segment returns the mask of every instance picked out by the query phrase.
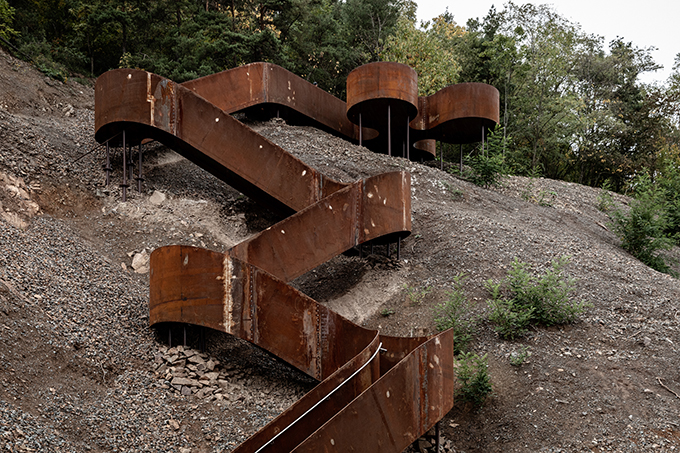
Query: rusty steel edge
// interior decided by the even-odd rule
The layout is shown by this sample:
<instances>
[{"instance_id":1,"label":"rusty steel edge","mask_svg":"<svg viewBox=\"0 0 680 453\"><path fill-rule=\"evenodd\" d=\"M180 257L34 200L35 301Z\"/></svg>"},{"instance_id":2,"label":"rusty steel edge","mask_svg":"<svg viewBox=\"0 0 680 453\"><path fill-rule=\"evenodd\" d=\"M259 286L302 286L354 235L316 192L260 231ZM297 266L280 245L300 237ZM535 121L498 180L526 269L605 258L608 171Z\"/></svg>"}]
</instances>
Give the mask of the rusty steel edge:
<instances>
[{"instance_id":1,"label":"rusty steel edge","mask_svg":"<svg viewBox=\"0 0 680 453\"><path fill-rule=\"evenodd\" d=\"M348 406L373 391L372 401L384 398L382 387L372 390L375 382L397 382L400 389L421 389L421 398L393 389L402 404L384 406L409 434L394 442L392 432L378 423L380 445L356 451L396 452L406 447L408 440L417 438L450 409L453 403L453 373L452 334L442 333L435 343L450 345L451 354L421 349L433 339L382 337L377 332L357 326L287 285L287 281L354 245L382 237L402 237L410 233L410 175L398 172L380 175L348 185L328 180L187 88L144 71L118 70L102 75L96 85L96 137L100 142L126 128L132 142L150 137L163 141L200 165L246 193L265 194L264 201L276 201L296 213L226 254L185 246L161 247L152 253L150 280L150 323L183 322L204 326L239 336L272 352L322 383L240 447L238 451L293 451L297 446L315 451L346 451L327 446L323 432L346 432ZM253 165L268 178L253 178ZM294 258L280 260L282 250ZM237 138L237 147L224 137ZM294 185L286 192L284 180ZM315 232L311 242L304 233ZM427 400L434 409L422 405Z\"/></svg>"},{"instance_id":2,"label":"rusty steel edge","mask_svg":"<svg viewBox=\"0 0 680 453\"><path fill-rule=\"evenodd\" d=\"M347 103L324 91L311 83L275 64L259 62L235 68L184 83L180 85L207 100L217 108L229 114L261 108L272 114L287 109L295 111L298 117L307 119L309 123L355 142L360 141L374 151L384 152L387 141L388 122L386 108L391 103L393 119L392 134L394 143L406 140L414 158L435 155L433 144L425 144L424 140L434 140L449 143L471 143L481 140L481 129L488 130L499 122L499 92L493 86L480 83L465 83L449 86L428 97L418 97L417 75L414 70L406 65L388 62L371 63L357 68L349 74L347 84ZM360 131L359 113L363 113L363 123Z\"/></svg>"}]
</instances>

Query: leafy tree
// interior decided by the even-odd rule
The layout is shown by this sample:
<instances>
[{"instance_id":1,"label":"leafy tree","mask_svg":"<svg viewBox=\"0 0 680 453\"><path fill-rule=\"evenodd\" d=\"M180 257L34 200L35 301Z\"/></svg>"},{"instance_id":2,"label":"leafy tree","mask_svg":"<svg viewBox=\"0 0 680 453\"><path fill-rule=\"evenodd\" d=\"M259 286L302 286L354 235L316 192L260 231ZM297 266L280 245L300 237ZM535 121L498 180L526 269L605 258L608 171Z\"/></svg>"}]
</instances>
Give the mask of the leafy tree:
<instances>
[{"instance_id":1,"label":"leafy tree","mask_svg":"<svg viewBox=\"0 0 680 453\"><path fill-rule=\"evenodd\" d=\"M380 60L380 56L383 52L387 40L395 31L400 12L400 4L394 0L347 0L344 5L342 18L348 42L352 48L358 49L360 59L356 63L361 64Z\"/></svg>"},{"instance_id":2,"label":"leafy tree","mask_svg":"<svg viewBox=\"0 0 680 453\"><path fill-rule=\"evenodd\" d=\"M423 23L420 28L416 26L415 11L415 3L407 3L404 11L396 24L396 32L391 36L387 40L381 59L387 61L392 61L406 64L415 69L418 75L419 94L423 96L430 95L443 88L457 82L460 67L455 53L454 40L464 34L464 29L455 23L452 16L447 12L435 18L430 22Z\"/></svg>"},{"instance_id":3,"label":"leafy tree","mask_svg":"<svg viewBox=\"0 0 680 453\"><path fill-rule=\"evenodd\" d=\"M0 38L1 38L7 41L14 37L19 33L12 28L14 19L15 9L10 6L6 0L0 0Z\"/></svg>"},{"instance_id":4,"label":"leafy tree","mask_svg":"<svg viewBox=\"0 0 680 453\"><path fill-rule=\"evenodd\" d=\"M317 83L319 87L339 97L344 97L347 75L354 67L352 62L358 59L357 52L351 48L346 39L342 21L342 4L334 0L322 0L309 4L306 16L290 28L288 39L284 42L283 47L286 68L311 82Z\"/></svg>"}]
</instances>

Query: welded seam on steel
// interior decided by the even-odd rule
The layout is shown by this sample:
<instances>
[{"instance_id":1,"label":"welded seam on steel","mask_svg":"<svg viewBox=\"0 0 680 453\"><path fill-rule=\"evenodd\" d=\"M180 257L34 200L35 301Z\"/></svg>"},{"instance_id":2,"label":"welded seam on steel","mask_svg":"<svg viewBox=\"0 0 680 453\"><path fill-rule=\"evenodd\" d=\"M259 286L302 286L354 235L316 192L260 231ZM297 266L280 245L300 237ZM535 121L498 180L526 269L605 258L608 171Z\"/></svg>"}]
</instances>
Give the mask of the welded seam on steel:
<instances>
[{"instance_id":1,"label":"welded seam on steel","mask_svg":"<svg viewBox=\"0 0 680 453\"><path fill-rule=\"evenodd\" d=\"M240 452L267 451L333 451L400 452L439 420L453 406L453 335L450 330L431 338L407 338L383 337L377 332L357 326L289 286L287 282L357 244L387 236L402 237L410 233L410 176L403 172L388 173L345 185L327 178L233 118L190 89L144 71L116 70L99 77L95 91L95 121L97 138L125 128L133 142L152 137L168 145L222 179L273 207L294 212L282 221L223 254L189 246L164 246L152 252L150 279L150 323L181 322L205 326L244 338L270 351L322 382L315 388L234 451ZM380 420L368 419L356 425L353 406L364 409L368 401L381 407ZM413 391L428 396L429 407L414 407ZM386 351L379 355L380 343L386 343ZM420 360L426 360L428 365L421 369Z\"/></svg>"}]
</instances>

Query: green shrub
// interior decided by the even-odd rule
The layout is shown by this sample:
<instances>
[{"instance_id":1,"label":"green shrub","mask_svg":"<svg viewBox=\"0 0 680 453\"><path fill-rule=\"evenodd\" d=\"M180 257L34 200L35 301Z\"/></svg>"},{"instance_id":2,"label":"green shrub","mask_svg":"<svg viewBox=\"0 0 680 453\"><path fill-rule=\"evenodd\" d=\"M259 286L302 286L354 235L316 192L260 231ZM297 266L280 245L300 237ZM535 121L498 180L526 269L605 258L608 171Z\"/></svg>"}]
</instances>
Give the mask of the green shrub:
<instances>
[{"instance_id":1,"label":"green shrub","mask_svg":"<svg viewBox=\"0 0 680 453\"><path fill-rule=\"evenodd\" d=\"M32 41L24 43L19 50L21 54L30 56L33 62L39 70L49 77L64 82L67 80L68 72L64 65L54 60L55 53L51 44L44 40L42 41Z\"/></svg>"},{"instance_id":2,"label":"green shrub","mask_svg":"<svg viewBox=\"0 0 680 453\"><path fill-rule=\"evenodd\" d=\"M511 353L509 357L509 361L511 365L516 367L520 367L531 354L528 346L524 346L518 351Z\"/></svg>"},{"instance_id":3,"label":"green shrub","mask_svg":"<svg viewBox=\"0 0 680 453\"><path fill-rule=\"evenodd\" d=\"M457 397L464 401L470 402L476 407L482 406L486 399L492 391L492 386L488 370L488 359L486 354L480 357L476 354L468 353L458 355L456 372L460 387L457 392Z\"/></svg>"},{"instance_id":4,"label":"green shrub","mask_svg":"<svg viewBox=\"0 0 680 453\"><path fill-rule=\"evenodd\" d=\"M466 176L474 184L485 187L498 185L505 171L505 162L503 149L504 143L502 128L498 125L494 130L489 133L486 149L466 159L466 164L471 168L472 172Z\"/></svg>"},{"instance_id":5,"label":"green shrub","mask_svg":"<svg viewBox=\"0 0 680 453\"><path fill-rule=\"evenodd\" d=\"M611 180L607 179L602 186L602 190L597 197L597 208L602 212L607 213L614 209L615 205L611 192L612 188Z\"/></svg>"},{"instance_id":6,"label":"green shrub","mask_svg":"<svg viewBox=\"0 0 680 453\"><path fill-rule=\"evenodd\" d=\"M533 308L519 307L512 299L499 298L501 299L492 299L488 302L491 309L489 320L496 325L495 329L501 338L513 340L521 337L525 335L532 320Z\"/></svg>"},{"instance_id":7,"label":"green shrub","mask_svg":"<svg viewBox=\"0 0 680 453\"><path fill-rule=\"evenodd\" d=\"M564 268L568 262L568 257L564 256L553 261L551 268L541 276L532 275L527 264L515 259L507 276L502 282L496 283L488 280L486 287L491 296L489 303L491 310L489 318L496 326L496 331L502 338L511 339L522 337L530 325L537 324L548 326L573 322L591 305L583 301L575 302L570 300L570 296L573 291L575 280L564 275Z\"/></svg>"},{"instance_id":8,"label":"green shrub","mask_svg":"<svg viewBox=\"0 0 680 453\"><path fill-rule=\"evenodd\" d=\"M467 177L471 182L478 186L487 187L498 185L499 182L502 175L503 161L502 155L477 154L468 158L467 159L466 163L473 171Z\"/></svg>"},{"instance_id":9,"label":"green shrub","mask_svg":"<svg viewBox=\"0 0 680 453\"><path fill-rule=\"evenodd\" d=\"M646 190L630 203L630 208L627 213L617 208L612 214L613 230L620 238L622 247L642 262L657 271L677 275L671 268L672 260L661 252L672 248L673 240L666 235L665 231L668 227L668 209L665 202L654 189Z\"/></svg>"},{"instance_id":10,"label":"green shrub","mask_svg":"<svg viewBox=\"0 0 680 453\"><path fill-rule=\"evenodd\" d=\"M425 296L431 292L431 286L423 287L414 287L404 283L403 287L406 291L406 295L412 306L420 305Z\"/></svg>"},{"instance_id":11,"label":"green shrub","mask_svg":"<svg viewBox=\"0 0 680 453\"><path fill-rule=\"evenodd\" d=\"M466 350L469 343L475 330L477 322L477 318L471 315L472 309L472 303L465 298L463 287L466 277L464 274L460 273L453 277L453 289L447 292L447 300L434 308L435 314L435 323L438 330L442 331L452 328L454 332L454 354L458 354Z\"/></svg>"}]
</instances>

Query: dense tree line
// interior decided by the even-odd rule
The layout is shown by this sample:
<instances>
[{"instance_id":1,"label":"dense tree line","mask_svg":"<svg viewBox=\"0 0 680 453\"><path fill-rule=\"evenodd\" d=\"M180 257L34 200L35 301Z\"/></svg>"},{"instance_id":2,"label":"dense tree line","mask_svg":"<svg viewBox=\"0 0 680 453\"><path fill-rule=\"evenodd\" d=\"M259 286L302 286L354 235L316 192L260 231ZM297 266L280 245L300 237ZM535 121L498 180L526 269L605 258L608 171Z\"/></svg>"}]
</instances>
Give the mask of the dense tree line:
<instances>
[{"instance_id":1,"label":"dense tree line","mask_svg":"<svg viewBox=\"0 0 680 453\"><path fill-rule=\"evenodd\" d=\"M21 54L30 56L51 75L65 76L69 71L93 77L115 67L139 67L181 82L255 61L266 61L279 64L337 94L344 93L344 79L349 71L358 65L378 59L387 36L392 35L401 7L393 0L146 0L11 0L0 0L0 35L20 50Z\"/></svg>"},{"instance_id":2,"label":"dense tree line","mask_svg":"<svg viewBox=\"0 0 680 453\"><path fill-rule=\"evenodd\" d=\"M656 176L666 168L671 160L677 166L680 152L680 53L671 77L664 84L643 84L640 78L642 74L659 68L651 56L652 49L640 48L622 38L604 44L601 37L584 32L578 23L571 22L546 5L517 5L508 1L501 12L492 7L484 19L469 20L464 30L457 26L448 12L427 24L416 25L414 16L402 15L397 25L400 32L389 39L385 54L390 59L410 64L418 70L421 82L430 83L432 87L420 86L425 93L452 82L486 82L498 88L501 96L501 123L504 139L502 147L507 171L516 174L536 174L598 187L605 183L619 191L633 188L635 177L643 172ZM422 56L423 50L438 57L434 61ZM439 68L437 62L452 61Z\"/></svg>"},{"instance_id":3,"label":"dense tree line","mask_svg":"<svg viewBox=\"0 0 680 453\"><path fill-rule=\"evenodd\" d=\"M652 85L641 83L640 75L657 68L649 49L640 48L622 38L606 44L601 37L589 34L548 6L506 3L501 11L492 8L484 18L472 20L462 27L449 12L424 23L416 22L416 4L410 0L33 0L0 0L0 44L24 58L33 60L42 71L55 78L95 76L115 67L139 67L181 82L255 61L275 62L342 98L348 72L362 64L378 60L406 62L418 71L421 95L428 94L456 82L486 82L498 88L501 96L501 150L506 171L517 174L535 174L596 186L606 183L619 192L634 188L635 177L644 173L654 178L680 163L680 58L668 82ZM464 152L474 156L477 148L469 145Z\"/></svg>"}]
</instances>

